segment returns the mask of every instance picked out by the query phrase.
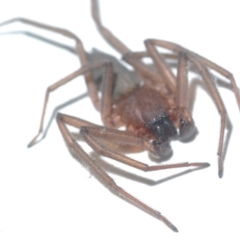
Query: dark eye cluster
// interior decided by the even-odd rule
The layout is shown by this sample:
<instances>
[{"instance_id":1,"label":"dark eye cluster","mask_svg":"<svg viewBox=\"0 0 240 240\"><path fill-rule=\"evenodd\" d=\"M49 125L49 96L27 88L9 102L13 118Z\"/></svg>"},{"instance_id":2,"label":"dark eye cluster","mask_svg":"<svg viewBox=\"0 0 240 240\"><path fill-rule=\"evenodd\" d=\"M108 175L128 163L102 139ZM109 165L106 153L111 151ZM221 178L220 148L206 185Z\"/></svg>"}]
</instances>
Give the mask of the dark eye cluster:
<instances>
[{"instance_id":1,"label":"dark eye cluster","mask_svg":"<svg viewBox=\"0 0 240 240\"><path fill-rule=\"evenodd\" d=\"M153 121L147 124L147 128L155 135L156 139L160 142L168 142L169 138L170 138L174 137L177 133L177 131L174 125L170 119L169 118L167 114L162 114L164 115L160 116Z\"/></svg>"}]
</instances>

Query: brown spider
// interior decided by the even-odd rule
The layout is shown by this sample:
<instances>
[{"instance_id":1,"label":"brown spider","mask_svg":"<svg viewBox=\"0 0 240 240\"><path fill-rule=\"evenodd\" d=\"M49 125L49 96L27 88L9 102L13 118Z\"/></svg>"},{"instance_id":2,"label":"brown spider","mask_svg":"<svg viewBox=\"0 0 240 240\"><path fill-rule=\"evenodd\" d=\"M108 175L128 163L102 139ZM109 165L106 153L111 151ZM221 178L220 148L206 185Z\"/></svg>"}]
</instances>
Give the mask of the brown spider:
<instances>
[{"instance_id":1,"label":"brown spider","mask_svg":"<svg viewBox=\"0 0 240 240\"><path fill-rule=\"evenodd\" d=\"M229 72L212 62L176 44L160 40L145 40L147 52L133 52L121 42L108 30L101 24L97 7L97 1L92 0L92 11L93 17L100 32L111 45L123 55L123 59L135 68L135 72L130 72L112 57L98 51L87 54L79 38L67 30L52 27L29 20L20 18L8 21L0 25L16 21L21 21L27 24L59 33L76 40L76 49L83 67L75 72L47 88L39 131L36 137L29 143L29 147L34 145L42 132L45 113L50 92L51 92L80 75L84 73L89 95L95 108L101 113L102 121L106 127L101 127L78 118L58 113L57 120L59 127L69 149L80 158L84 166L88 168L90 172L112 192L159 219L169 226L173 230L177 232L177 228L158 212L144 204L122 189L86 154L77 142L78 136L98 153L144 171L152 171L170 168L187 167L191 166L200 167L207 167L209 163L185 163L149 166L125 156L123 152L149 151L152 158L165 158L171 154L170 141L174 139L185 141L192 138L196 131L188 105L188 91L187 64L191 62L194 71L201 75L216 105L221 116L221 126L218 153L219 177L223 176L223 151L224 133L228 121L225 106L212 79L209 69L213 69L229 79L236 97L239 108L240 106L240 98L234 78ZM174 75L168 62L169 58L177 61L177 76ZM66 124L80 129L80 135L74 135L67 129ZM144 57L149 57L154 61L154 66L148 66L140 60ZM156 46L173 51L169 54L162 54L157 51ZM126 131L116 130L122 126L126 126ZM114 143L119 146L113 152ZM97 95L100 90L101 98Z\"/></svg>"}]
</instances>

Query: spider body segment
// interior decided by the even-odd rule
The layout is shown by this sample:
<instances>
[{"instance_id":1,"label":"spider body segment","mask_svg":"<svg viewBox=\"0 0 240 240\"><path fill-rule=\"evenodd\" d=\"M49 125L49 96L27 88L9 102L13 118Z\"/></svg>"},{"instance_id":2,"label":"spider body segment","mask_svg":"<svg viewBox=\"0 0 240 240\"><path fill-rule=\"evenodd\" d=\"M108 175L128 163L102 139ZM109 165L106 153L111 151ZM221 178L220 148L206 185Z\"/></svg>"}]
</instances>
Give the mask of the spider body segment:
<instances>
[{"instance_id":1,"label":"spider body segment","mask_svg":"<svg viewBox=\"0 0 240 240\"><path fill-rule=\"evenodd\" d=\"M135 71L130 71L115 58L96 49L91 53L86 52L80 39L74 34L67 30L50 26L30 20L22 18L13 19L3 23L0 26L17 21L20 21L33 26L61 34L76 41L76 52L81 63L80 68L47 88L40 125L38 133L27 146L31 147L39 141L39 137L43 132L43 126L45 114L50 93L79 76L84 75L89 95L94 106L100 113L104 126L100 126L82 119L60 113L57 116L57 123L68 148L77 156L85 167L104 185L113 193L165 223L168 227L177 232L177 228L159 212L145 204L118 186L114 181L84 150L78 142L78 137L85 142L97 153L143 171L154 171L172 168L189 167L203 168L208 167L208 163L202 162L167 164L163 165L159 164L151 166L126 156L125 153L148 151L153 158L163 159L171 155L172 151L170 145L171 140L187 141L195 135L196 129L189 107L188 88L188 71L197 72L203 79L212 98L216 105L221 117L221 125L218 152L219 178L223 176L223 149L225 128L228 128L228 119L225 106L215 84L212 80L212 76L209 70L214 70L228 79L234 92L239 107L240 109L240 99L238 90L232 74L223 68L203 57L177 44L161 40L149 39L145 41L146 52L133 52L111 33L108 29L103 26L99 16L97 0L92 0L92 16L100 33L110 45L123 55L123 60L133 67ZM75 135L68 130L67 124L80 129L80 133ZM157 46L172 51L168 55L158 51ZM141 60L146 57L152 58L153 65L146 64ZM167 62L172 59L175 63L174 67ZM177 75L173 74L172 68L177 68ZM188 62L192 65L192 69L188 69ZM125 131L117 129L121 127L125 127Z\"/></svg>"}]
</instances>

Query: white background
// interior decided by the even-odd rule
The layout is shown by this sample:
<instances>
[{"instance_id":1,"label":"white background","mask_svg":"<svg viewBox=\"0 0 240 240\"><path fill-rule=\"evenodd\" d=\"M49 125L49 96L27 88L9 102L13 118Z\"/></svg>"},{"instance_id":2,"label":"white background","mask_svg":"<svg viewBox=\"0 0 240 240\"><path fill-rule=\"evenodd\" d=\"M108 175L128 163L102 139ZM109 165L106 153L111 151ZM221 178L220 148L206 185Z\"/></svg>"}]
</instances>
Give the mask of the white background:
<instances>
[{"instance_id":1,"label":"white background","mask_svg":"<svg viewBox=\"0 0 240 240\"><path fill-rule=\"evenodd\" d=\"M0 35L0 108L1 112L0 133L1 140L0 175L0 239L100 239L186 239L240 239L239 229L240 199L239 194L240 170L239 151L239 112L232 92L221 88L221 92L234 128L225 163L225 174L221 181L217 176L217 150L220 118L212 101L202 90L198 91L194 114L194 118L199 130L199 134L194 142L186 144L176 142L172 144L174 151L173 162L194 161L204 161L212 163L210 168L165 181L168 177L185 170L170 170L152 174L139 172L128 167L124 168L133 175L120 172L111 175L120 186L163 213L178 227L179 233L174 233L163 224L113 195L103 187L76 161L70 156L54 121L45 140L29 150L25 146L37 132L45 89L51 84L80 67L77 57L69 52L21 34ZM240 48L239 25L240 19L238 1L190 1L186 0L154 1L104 1L100 2L103 23L133 50L143 50L143 40L152 37L176 42L216 62L233 73L240 87L240 67L239 62ZM89 1L74 0L62 1L52 1L2 0L0 4L0 22L17 16L21 16L69 29L81 38L87 50L95 47L119 56L116 52L109 47L99 35L91 19ZM55 106L86 92L82 79L78 78L75 83L51 95L48 117ZM100 123L99 115L90 104L89 97L61 111L95 122ZM28 30L73 46L74 42L16 23L0 29L1 32ZM140 154L136 159L147 159L147 154ZM123 166L110 160L108 162L117 167ZM116 171L113 166L109 171Z\"/></svg>"}]
</instances>

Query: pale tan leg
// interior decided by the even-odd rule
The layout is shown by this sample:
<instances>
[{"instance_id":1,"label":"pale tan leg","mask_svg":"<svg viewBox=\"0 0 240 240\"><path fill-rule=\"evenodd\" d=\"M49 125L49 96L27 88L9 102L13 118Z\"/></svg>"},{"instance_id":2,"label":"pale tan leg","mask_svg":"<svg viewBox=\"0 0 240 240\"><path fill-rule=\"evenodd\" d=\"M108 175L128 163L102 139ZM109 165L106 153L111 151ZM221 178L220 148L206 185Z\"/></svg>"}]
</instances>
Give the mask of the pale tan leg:
<instances>
[{"instance_id":1,"label":"pale tan leg","mask_svg":"<svg viewBox=\"0 0 240 240\"><path fill-rule=\"evenodd\" d=\"M31 25L35 27L61 34L76 41L76 51L82 66L83 65L89 62L88 61L88 60L86 52L80 39L74 34L67 30L60 28L51 26L44 24L31 20L23 18L16 18L8 20L2 23L0 23L0 27L14 22L22 22L28 25ZM94 81L90 72L89 72L85 75L85 79L88 90L89 95L92 101L92 102L96 109L99 109L99 102L96 85L95 85Z\"/></svg>"},{"instance_id":2,"label":"pale tan leg","mask_svg":"<svg viewBox=\"0 0 240 240\"><path fill-rule=\"evenodd\" d=\"M165 94L166 93L172 93L169 87L167 87L166 81L162 75L157 73L151 68L152 66L147 65L142 62L141 60L146 57L151 58L151 55L147 52L129 52L122 57L125 61L134 67L137 73L141 76L143 76L143 80L145 84L149 84L149 80L151 80L149 85L153 84L156 88L161 89L161 93ZM161 54L161 57L164 58L164 62L167 60L176 60L178 59L178 55L173 53L167 54L169 53L165 54Z\"/></svg>"},{"instance_id":3,"label":"pale tan leg","mask_svg":"<svg viewBox=\"0 0 240 240\"><path fill-rule=\"evenodd\" d=\"M98 29L100 33L107 42L115 49L119 52L119 53L124 54L131 51L129 48L116 37L106 28L103 26L100 18L99 11L98 1L96 0L91 0L91 4L92 16Z\"/></svg>"},{"instance_id":4,"label":"pale tan leg","mask_svg":"<svg viewBox=\"0 0 240 240\"><path fill-rule=\"evenodd\" d=\"M233 93L234 91L235 97L239 108L240 110L240 96L238 88L236 84L236 82L232 74L228 71L220 66L205 58L200 55L193 52L177 44L170 42L162 40L154 39L149 40L155 45L158 46L165 48L178 53L181 52L185 52L195 57L202 65L211 69L217 72L223 76L230 81L232 87Z\"/></svg>"},{"instance_id":5,"label":"pale tan leg","mask_svg":"<svg viewBox=\"0 0 240 240\"><path fill-rule=\"evenodd\" d=\"M30 147L34 145L38 142L37 140L41 133L42 133L43 129L44 120L47 106L49 98L50 93L54 91L65 84L73 80L78 76L82 75L94 69L99 68L104 66L109 66L109 63L103 62L97 62L95 63L89 63L83 66L83 67L69 75L53 84L47 88L45 95L44 103L41 117L39 129L37 134L31 141L28 145L28 147ZM109 67L107 67L108 70ZM41 140L40 138L39 142Z\"/></svg>"},{"instance_id":6,"label":"pale tan leg","mask_svg":"<svg viewBox=\"0 0 240 240\"><path fill-rule=\"evenodd\" d=\"M142 63L134 58L135 57L131 55L131 50L116 37L112 32L102 25L101 19L100 18L98 2L97 0L93 0L91 1L92 11L92 16L98 29L100 33L107 42L116 50L120 53L124 55L124 60L130 64L135 67L136 70L141 72L144 76L152 80L153 80L154 84L158 84L161 89L162 85L161 87L159 83L164 81L169 89L171 93L174 93L176 89L175 84L176 86L176 80L174 76L169 68L165 62L163 58L163 56L158 56L155 51L153 47L151 45L147 44L147 48L152 58L155 62L156 65L159 70L161 77L155 72L151 71ZM165 80L166 75L167 76L169 81Z\"/></svg>"},{"instance_id":7,"label":"pale tan leg","mask_svg":"<svg viewBox=\"0 0 240 240\"><path fill-rule=\"evenodd\" d=\"M177 82L176 99L176 103L178 108L188 108L188 85L187 72L188 74L187 66L187 62L186 53L182 52L180 52L179 55L179 60L177 72Z\"/></svg>"},{"instance_id":8,"label":"pale tan leg","mask_svg":"<svg viewBox=\"0 0 240 240\"><path fill-rule=\"evenodd\" d=\"M198 61L198 59L190 54L188 54L188 59L192 62L199 73L202 77L205 82L210 93L218 109L219 113L221 116L220 136L219 140L218 153L218 174L221 179L223 175L223 160L224 162L223 155L223 147L225 135L225 130L227 122L227 114L225 106L219 93L216 86L213 82L211 78L211 76L208 70L205 66L203 66L201 62Z\"/></svg>"},{"instance_id":9,"label":"pale tan leg","mask_svg":"<svg viewBox=\"0 0 240 240\"><path fill-rule=\"evenodd\" d=\"M152 40L147 40L144 42L150 56L153 60L157 69L158 69L158 72L162 77L165 82L166 86L173 95L176 91L176 78L173 73L172 71L165 61L164 57L160 54L159 54L157 50L151 41Z\"/></svg>"},{"instance_id":10,"label":"pale tan leg","mask_svg":"<svg viewBox=\"0 0 240 240\"><path fill-rule=\"evenodd\" d=\"M149 80L150 80L152 84L160 89L166 89L165 81L163 79L157 72L153 71L147 66L139 60L140 56L140 53L138 52L129 52L122 57L124 61L125 61L131 65L144 76ZM147 84L148 84L148 82L144 82ZM143 79L144 81L146 80L144 79Z\"/></svg>"},{"instance_id":11,"label":"pale tan leg","mask_svg":"<svg viewBox=\"0 0 240 240\"><path fill-rule=\"evenodd\" d=\"M188 93L189 89L188 84L188 70L187 66L188 62L187 56L185 52L179 52L179 58L177 72L177 82L176 95L175 93L176 98L175 103L176 101L177 111L177 125L179 129L179 140L182 141L186 141L190 139L195 135L196 131L193 118L192 118L188 104L189 102Z\"/></svg>"},{"instance_id":12,"label":"pale tan leg","mask_svg":"<svg viewBox=\"0 0 240 240\"><path fill-rule=\"evenodd\" d=\"M105 126L109 126L109 127L113 126L112 117L111 118L113 102L112 101L113 83L113 68L111 63L110 63L106 65L106 69L105 74L102 81L101 98L101 104L100 109L102 122L103 122Z\"/></svg>"},{"instance_id":13,"label":"pale tan leg","mask_svg":"<svg viewBox=\"0 0 240 240\"><path fill-rule=\"evenodd\" d=\"M184 133L186 135L191 134L191 129L194 123L192 118L188 110L188 86L187 73L188 69L187 68L187 59L192 63L200 75L203 79L214 101L221 116L221 120L220 133L218 151L218 174L220 178L223 176L223 166L224 156L223 147L225 136L225 129L227 126L227 112L221 97L218 91L216 86L211 79L211 76L208 70L196 56L189 52L185 51L179 52L180 58L179 57L178 73L178 83L177 81L178 86L176 98L177 105L180 112L180 116L186 123L186 129ZM229 123L228 126L229 129Z\"/></svg>"}]
</instances>

